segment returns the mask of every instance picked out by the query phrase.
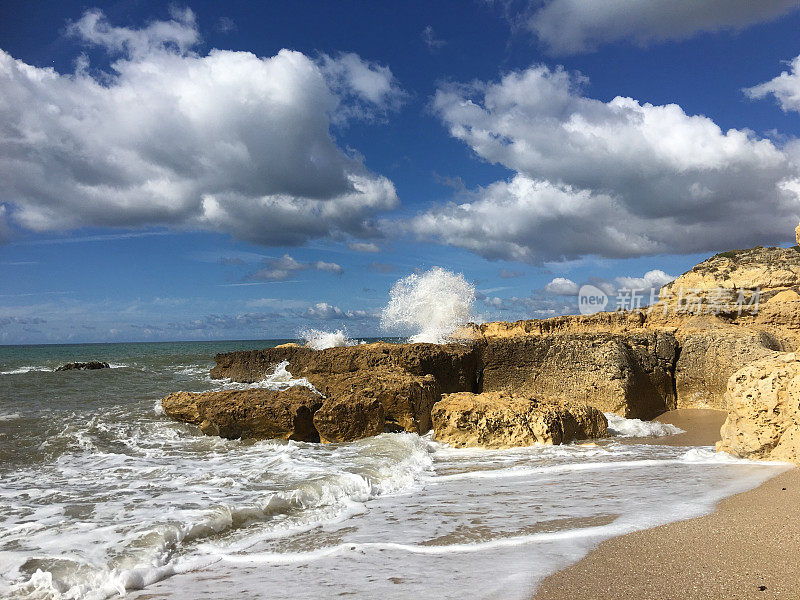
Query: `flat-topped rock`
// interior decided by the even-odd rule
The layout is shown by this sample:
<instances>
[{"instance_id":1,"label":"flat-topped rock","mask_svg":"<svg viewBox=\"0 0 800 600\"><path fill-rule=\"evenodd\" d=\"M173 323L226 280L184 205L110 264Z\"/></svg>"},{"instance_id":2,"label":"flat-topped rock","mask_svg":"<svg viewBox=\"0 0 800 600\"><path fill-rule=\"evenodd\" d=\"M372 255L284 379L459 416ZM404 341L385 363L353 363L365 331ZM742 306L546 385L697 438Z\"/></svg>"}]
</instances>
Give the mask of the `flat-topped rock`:
<instances>
[{"instance_id":1,"label":"flat-topped rock","mask_svg":"<svg viewBox=\"0 0 800 600\"><path fill-rule=\"evenodd\" d=\"M540 400L523 395L500 392L490 392L481 394L459 393L446 395L433 407L432 416L435 440L459 447L506 448L539 444L561 444L576 440L602 437L607 435L607 420L599 410L587 405L571 404L550 400Z\"/></svg>"}]
</instances>

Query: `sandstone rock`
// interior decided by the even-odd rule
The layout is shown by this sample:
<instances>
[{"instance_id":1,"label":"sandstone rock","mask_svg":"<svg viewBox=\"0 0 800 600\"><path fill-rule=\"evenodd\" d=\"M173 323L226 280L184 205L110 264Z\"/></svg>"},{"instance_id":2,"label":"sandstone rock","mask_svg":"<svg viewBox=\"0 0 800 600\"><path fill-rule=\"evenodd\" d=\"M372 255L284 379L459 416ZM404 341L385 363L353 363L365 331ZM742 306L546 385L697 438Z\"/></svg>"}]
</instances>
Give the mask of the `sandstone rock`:
<instances>
[{"instance_id":1,"label":"sandstone rock","mask_svg":"<svg viewBox=\"0 0 800 600\"><path fill-rule=\"evenodd\" d=\"M78 362L68 363L57 368L56 371L83 370L94 370L111 368L107 362L95 361L90 361L88 362Z\"/></svg>"},{"instance_id":2,"label":"sandstone rock","mask_svg":"<svg viewBox=\"0 0 800 600\"><path fill-rule=\"evenodd\" d=\"M324 395L345 404L349 403L360 406L368 400L375 399L382 405L385 419L385 429L391 431L404 431L423 434L431 429L430 412L432 407L441 397L441 390L435 378L431 375L420 376L410 374L397 368L384 368L379 368L332 375L308 373L309 380Z\"/></svg>"},{"instance_id":3,"label":"sandstone rock","mask_svg":"<svg viewBox=\"0 0 800 600\"><path fill-rule=\"evenodd\" d=\"M649 419L675 407L673 374L678 345L673 335L666 332L643 331L621 335L602 333L520 337L507 339L489 338L483 353L482 392L503 391L560 400L569 403L588 404L605 412L613 412L629 418Z\"/></svg>"},{"instance_id":4,"label":"sandstone rock","mask_svg":"<svg viewBox=\"0 0 800 600\"><path fill-rule=\"evenodd\" d=\"M279 439L314 442L319 441L319 436L313 424L313 417L322 404L322 398L307 387L296 386L283 391L256 389L199 393L179 392L168 395L162 401L162 406L166 414L176 420L198 425L204 433L228 438Z\"/></svg>"},{"instance_id":5,"label":"sandstone rock","mask_svg":"<svg viewBox=\"0 0 800 600\"><path fill-rule=\"evenodd\" d=\"M491 392L482 394L460 393L447 395L434 406L432 413L433 424L436 440L459 447L505 448L538 444L560 444L574 440L601 437L607 435L607 420L600 411L587 405L569 406L557 401L538 400L522 395L513 395L500 392Z\"/></svg>"},{"instance_id":6,"label":"sandstone rock","mask_svg":"<svg viewBox=\"0 0 800 600\"><path fill-rule=\"evenodd\" d=\"M798 225L795 229L796 237L796 241L799 246L800 244L800 224L798 224Z\"/></svg>"},{"instance_id":7,"label":"sandstone rock","mask_svg":"<svg viewBox=\"0 0 800 600\"><path fill-rule=\"evenodd\" d=\"M466 339L477 339L506 338L524 336L538 336L568 334L599 333L623 333L639 330L645 326L646 316L645 311L641 310L627 311L599 312L591 315L567 315L543 319L522 320L514 322L490 322L479 325L469 324L456 333L455 337Z\"/></svg>"},{"instance_id":8,"label":"sandstone rock","mask_svg":"<svg viewBox=\"0 0 800 600\"><path fill-rule=\"evenodd\" d=\"M287 370L295 377L329 376L381 368L398 369L417 376L433 375L443 392L476 391L479 356L479 347L475 344L452 344L442 345L418 343L412 344L373 343L346 347L339 347L316 351L305 347L288 347L219 354L215 357L216 365L211 371L211 378L229 378L234 381L249 383L260 381L271 368L283 361L289 361Z\"/></svg>"},{"instance_id":9,"label":"sandstone rock","mask_svg":"<svg viewBox=\"0 0 800 600\"><path fill-rule=\"evenodd\" d=\"M725 409L725 394L730 376L748 363L758 359L770 356L783 349L781 342L772 335L759 329L735 326L711 315L689 320L675 332L680 348L675 373L677 408L706 408Z\"/></svg>"},{"instance_id":10,"label":"sandstone rock","mask_svg":"<svg viewBox=\"0 0 800 600\"><path fill-rule=\"evenodd\" d=\"M383 405L379 399L371 397L358 395L350 396L343 396L327 398L320 409L314 414L314 425L320 437L321 443L335 443L348 442L381 434L385 429L385 414Z\"/></svg>"},{"instance_id":11,"label":"sandstone rock","mask_svg":"<svg viewBox=\"0 0 800 600\"><path fill-rule=\"evenodd\" d=\"M722 440L717 443L717 449L745 458L779 460L800 463L800 357L793 352L774 357L758 360L737 371L729 380L727 394L728 416L721 430Z\"/></svg>"},{"instance_id":12,"label":"sandstone rock","mask_svg":"<svg viewBox=\"0 0 800 600\"><path fill-rule=\"evenodd\" d=\"M670 304L678 301L682 289L684 296L690 291L694 291L707 300L711 300L720 288L737 294L743 290L760 290L760 304L784 290L797 287L800 283L800 252L799 248L757 247L751 249L722 252L700 263L687 272L661 288L660 301Z\"/></svg>"}]
</instances>

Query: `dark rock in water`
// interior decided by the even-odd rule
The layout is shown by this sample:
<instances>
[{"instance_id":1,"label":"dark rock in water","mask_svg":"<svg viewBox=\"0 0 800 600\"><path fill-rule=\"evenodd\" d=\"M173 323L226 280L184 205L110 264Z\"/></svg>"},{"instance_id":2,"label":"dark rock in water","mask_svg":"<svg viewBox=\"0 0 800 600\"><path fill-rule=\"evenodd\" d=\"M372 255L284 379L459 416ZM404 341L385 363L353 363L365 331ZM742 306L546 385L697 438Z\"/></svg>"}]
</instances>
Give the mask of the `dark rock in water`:
<instances>
[{"instance_id":1,"label":"dark rock in water","mask_svg":"<svg viewBox=\"0 0 800 600\"><path fill-rule=\"evenodd\" d=\"M319 442L320 438L313 424L314 413L322 406L322 398L309 388L297 386L282 391L259 389L199 393L179 392L168 395L162 401L162 406L166 414L176 420L197 425L204 433L231 439L282 439L300 441Z\"/></svg>"},{"instance_id":2,"label":"dark rock in water","mask_svg":"<svg viewBox=\"0 0 800 600\"><path fill-rule=\"evenodd\" d=\"M56 371L83 370L94 370L110 368L110 366L107 362L93 361L87 362L78 362L68 363L57 368Z\"/></svg>"}]
</instances>

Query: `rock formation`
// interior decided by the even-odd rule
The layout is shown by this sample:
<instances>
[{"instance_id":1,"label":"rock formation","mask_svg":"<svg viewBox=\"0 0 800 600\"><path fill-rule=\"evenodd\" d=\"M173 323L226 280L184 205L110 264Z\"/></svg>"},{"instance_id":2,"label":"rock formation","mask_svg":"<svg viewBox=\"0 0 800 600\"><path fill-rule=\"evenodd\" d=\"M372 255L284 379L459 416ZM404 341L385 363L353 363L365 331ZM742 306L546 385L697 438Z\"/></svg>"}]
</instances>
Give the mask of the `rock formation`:
<instances>
[{"instance_id":1,"label":"rock formation","mask_svg":"<svg viewBox=\"0 0 800 600\"><path fill-rule=\"evenodd\" d=\"M505 448L538 444L560 444L575 440L607 436L607 420L599 410L588 405L570 404L552 400L538 400L525 395L518 395L501 392L488 392L483 394L459 393L446 395L433 407L432 416L435 439L457 447Z\"/></svg>"},{"instance_id":2,"label":"rock formation","mask_svg":"<svg viewBox=\"0 0 800 600\"><path fill-rule=\"evenodd\" d=\"M650 419L676 406L673 376L678 347L672 333L649 331L625 334L593 333L487 339L483 354L482 391L504 391L591 405L605 412L615 412L624 417Z\"/></svg>"},{"instance_id":3,"label":"rock formation","mask_svg":"<svg viewBox=\"0 0 800 600\"><path fill-rule=\"evenodd\" d=\"M721 430L722 439L717 445L717 450L746 458L779 460L800 463L800 355L793 353L786 353L781 355L755 361L735 373L729 380L727 394L728 417Z\"/></svg>"},{"instance_id":4,"label":"rock formation","mask_svg":"<svg viewBox=\"0 0 800 600\"><path fill-rule=\"evenodd\" d=\"M197 393L179 392L168 395L162 401L162 406L166 414L176 420L197 425L204 433L232 439L240 438L261 439L281 439L314 442L321 441L313 422L314 415L322 404L322 398L307 387L296 386L283 391L259 389Z\"/></svg>"},{"instance_id":5,"label":"rock formation","mask_svg":"<svg viewBox=\"0 0 800 600\"><path fill-rule=\"evenodd\" d=\"M678 408L704 408L725 409L725 394L729 378L742 367L754 360L770 356L783 349L783 344L770 333L756 328L736 326L710 315L690 318L676 330L675 336L680 348L675 371L675 382Z\"/></svg>"},{"instance_id":6,"label":"rock formation","mask_svg":"<svg viewBox=\"0 0 800 600\"><path fill-rule=\"evenodd\" d=\"M800 248L758 248L718 253L662 288L660 301L653 307L629 311L468 325L457 334L461 342L443 345L378 343L316 351L293 343L263 350L218 354L211 376L246 383L257 382L283 361L294 378L306 378L323 396L306 398L313 435L325 442L347 441L386 431L427 432L431 427L454 440L470 439L482 445L518 443L514 440L568 439L553 423L568 424L566 415L586 410L612 412L628 417L648 419L673 408L730 408L725 448L749 456L771 456L777 447L782 455L791 455L786 449L797 436L777 418L755 426L760 412L740 398L755 398L752 392L737 391L744 385L756 385L754 375L730 387L748 368L800 348ZM204 425L205 430L226 435L237 434L233 407L214 411L207 404L222 400L215 396L207 401L194 400L204 413L167 409L174 418ZM752 449L738 437L749 428L773 429L774 449ZM274 402L281 407L286 400L281 393L253 392L252 403ZM538 420L548 413L549 425L523 431L521 423L535 413ZM298 439L284 418L276 436ZM486 442L493 423L502 423L505 432ZM258 427L248 424L239 433L266 435ZM243 411L245 395L235 400ZM455 423L462 423L467 428L459 434ZM779 363L763 363L767 370Z\"/></svg>"},{"instance_id":7,"label":"rock formation","mask_svg":"<svg viewBox=\"0 0 800 600\"><path fill-rule=\"evenodd\" d=\"M94 370L111 368L109 364L110 363L98 361L91 361L87 362L74 362L65 364L55 369L57 371L82 370Z\"/></svg>"}]
</instances>

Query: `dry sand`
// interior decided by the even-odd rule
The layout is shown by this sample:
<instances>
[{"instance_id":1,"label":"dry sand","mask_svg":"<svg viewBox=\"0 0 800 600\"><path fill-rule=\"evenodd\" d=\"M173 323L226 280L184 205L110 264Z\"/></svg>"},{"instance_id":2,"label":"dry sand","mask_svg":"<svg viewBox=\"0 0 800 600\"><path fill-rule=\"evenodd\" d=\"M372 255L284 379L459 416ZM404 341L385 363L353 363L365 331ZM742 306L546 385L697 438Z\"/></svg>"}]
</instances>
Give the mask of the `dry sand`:
<instances>
[{"instance_id":1,"label":"dry sand","mask_svg":"<svg viewBox=\"0 0 800 600\"><path fill-rule=\"evenodd\" d=\"M759 488L722 500L715 513L696 519L678 522L608 540L579 562L545 579L534 596L538 600L645 600L800 599L800 470L793 469L768 481ZM663 415L659 420L672 423L688 432L668 439L670 444L709 445L716 441L724 413L708 410L680 410Z\"/></svg>"}]
</instances>

